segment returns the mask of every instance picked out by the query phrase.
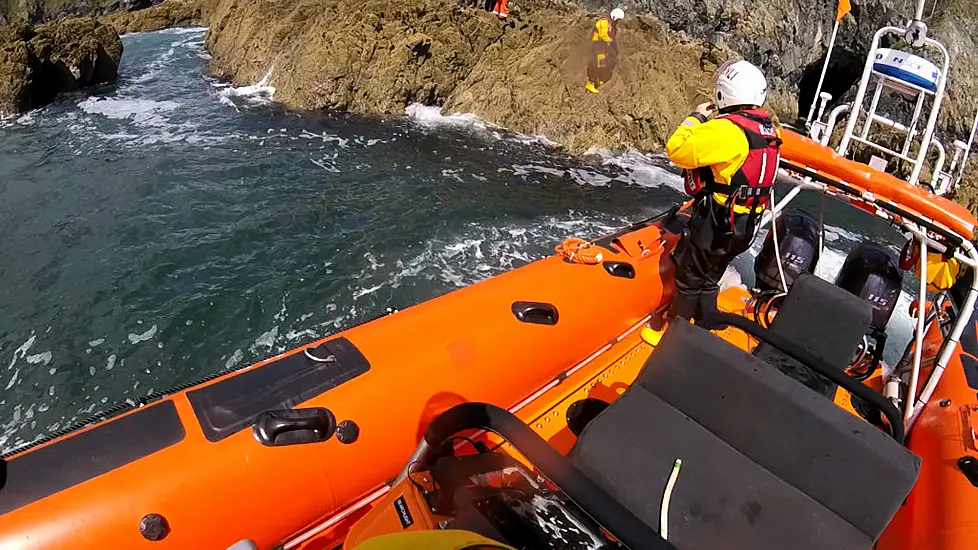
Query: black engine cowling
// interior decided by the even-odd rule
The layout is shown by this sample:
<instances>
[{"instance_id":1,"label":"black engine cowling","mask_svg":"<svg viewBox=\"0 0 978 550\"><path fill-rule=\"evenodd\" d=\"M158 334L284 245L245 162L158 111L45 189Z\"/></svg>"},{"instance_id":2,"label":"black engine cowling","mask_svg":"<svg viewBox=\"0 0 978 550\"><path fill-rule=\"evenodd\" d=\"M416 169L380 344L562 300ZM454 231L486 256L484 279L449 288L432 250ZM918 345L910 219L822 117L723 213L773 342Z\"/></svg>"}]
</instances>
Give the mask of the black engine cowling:
<instances>
[{"instance_id":1,"label":"black engine cowling","mask_svg":"<svg viewBox=\"0 0 978 550\"><path fill-rule=\"evenodd\" d=\"M902 285L902 274L892 253L883 247L874 243L864 242L858 245L850 252L837 276L836 284L853 294L869 301L873 306L872 329L884 332L898 301Z\"/></svg>"},{"instance_id":2,"label":"black engine cowling","mask_svg":"<svg viewBox=\"0 0 978 550\"><path fill-rule=\"evenodd\" d=\"M788 289L782 289L785 293L791 287L795 279L803 273L813 273L819 259L819 239L821 232L821 225L814 217L802 210L793 210L779 216L776 223L778 245L785 279ZM755 285L759 291L778 290L782 287L774 241L775 231L769 231L760 252L755 259L754 266L756 281Z\"/></svg>"}]
</instances>

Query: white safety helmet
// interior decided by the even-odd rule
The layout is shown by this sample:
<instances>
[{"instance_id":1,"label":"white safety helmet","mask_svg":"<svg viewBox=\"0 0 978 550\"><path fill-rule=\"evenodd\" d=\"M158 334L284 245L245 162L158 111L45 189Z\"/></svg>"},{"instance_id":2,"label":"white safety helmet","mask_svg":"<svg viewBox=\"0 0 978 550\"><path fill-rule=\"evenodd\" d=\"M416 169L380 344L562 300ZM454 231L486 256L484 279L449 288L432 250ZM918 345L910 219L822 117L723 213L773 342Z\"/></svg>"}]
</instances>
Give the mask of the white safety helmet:
<instances>
[{"instance_id":1,"label":"white safety helmet","mask_svg":"<svg viewBox=\"0 0 978 550\"><path fill-rule=\"evenodd\" d=\"M611 11L610 16L613 21L622 20L625 16L624 10L620 8L616 8Z\"/></svg>"},{"instance_id":2,"label":"white safety helmet","mask_svg":"<svg viewBox=\"0 0 978 550\"><path fill-rule=\"evenodd\" d=\"M762 106L766 99L767 83L762 71L749 62L741 60L724 63L718 70L715 91L716 106L721 110L727 107L739 105L751 105Z\"/></svg>"}]
</instances>

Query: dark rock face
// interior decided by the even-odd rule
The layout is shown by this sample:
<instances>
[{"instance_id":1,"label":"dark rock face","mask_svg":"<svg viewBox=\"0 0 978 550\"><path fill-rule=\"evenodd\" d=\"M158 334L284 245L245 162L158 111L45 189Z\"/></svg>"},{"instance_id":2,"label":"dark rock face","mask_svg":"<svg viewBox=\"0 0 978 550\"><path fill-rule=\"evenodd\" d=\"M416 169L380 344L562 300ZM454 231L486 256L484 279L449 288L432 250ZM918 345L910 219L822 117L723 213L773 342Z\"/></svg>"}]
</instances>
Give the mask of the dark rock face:
<instances>
[{"instance_id":1,"label":"dark rock face","mask_svg":"<svg viewBox=\"0 0 978 550\"><path fill-rule=\"evenodd\" d=\"M96 16L121 11L132 11L148 8L162 0L8 0L0 3L0 24L4 24L4 21L37 24L67 18Z\"/></svg>"},{"instance_id":2,"label":"dark rock face","mask_svg":"<svg viewBox=\"0 0 978 550\"><path fill-rule=\"evenodd\" d=\"M116 76L123 49L122 43L114 29L93 19L83 18L46 24L33 28L22 24L0 28L0 116L6 116L38 107L50 102L57 94L113 80Z\"/></svg>"}]
</instances>

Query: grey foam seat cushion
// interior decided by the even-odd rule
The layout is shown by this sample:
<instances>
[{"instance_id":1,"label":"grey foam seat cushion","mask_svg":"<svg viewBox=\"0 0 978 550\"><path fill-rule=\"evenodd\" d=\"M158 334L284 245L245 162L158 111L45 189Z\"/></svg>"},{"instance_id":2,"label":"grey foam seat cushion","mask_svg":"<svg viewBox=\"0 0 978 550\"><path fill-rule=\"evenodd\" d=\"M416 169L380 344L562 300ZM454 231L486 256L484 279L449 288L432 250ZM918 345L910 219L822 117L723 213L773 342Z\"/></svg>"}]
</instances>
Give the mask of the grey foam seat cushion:
<instances>
[{"instance_id":1,"label":"grey foam seat cushion","mask_svg":"<svg viewBox=\"0 0 978 550\"><path fill-rule=\"evenodd\" d=\"M649 525L658 530L662 495L675 459L680 458L684 461L671 498L669 513L669 540L680 549L754 550L771 548L798 549L862 549L872 547L872 539L817 502L744 456L689 418L642 388L632 388L586 428L571 454L575 465L627 506Z\"/></svg>"},{"instance_id":2,"label":"grey foam seat cushion","mask_svg":"<svg viewBox=\"0 0 978 550\"><path fill-rule=\"evenodd\" d=\"M880 430L847 412L762 361L697 327L684 323L675 323L664 337L639 376L638 384L692 418L706 429L783 480L798 488L849 521L875 539L881 534L915 483L919 470L919 458Z\"/></svg>"},{"instance_id":3,"label":"grey foam seat cushion","mask_svg":"<svg viewBox=\"0 0 978 550\"><path fill-rule=\"evenodd\" d=\"M843 371L848 365L859 344L871 326L873 309L871 304L839 287L810 274L805 273L798 277L777 313L770 329ZM762 342L755 348L754 355L820 394L831 398L836 388L834 383L770 345Z\"/></svg>"},{"instance_id":4,"label":"grey foam seat cushion","mask_svg":"<svg viewBox=\"0 0 978 550\"><path fill-rule=\"evenodd\" d=\"M674 458L683 458L684 464L675 498L679 497L677 541L687 540L695 546L676 545L680 548L733 548L730 537L741 536L762 548L778 546L786 548L869 548L885 528L916 481L920 460L885 434L759 360L702 329L686 323L673 323L632 387L584 429L572 454L577 465L649 522L657 522L659 499ZM749 521L747 512L758 509L778 521ZM743 509L742 522L736 512Z\"/></svg>"}]
</instances>

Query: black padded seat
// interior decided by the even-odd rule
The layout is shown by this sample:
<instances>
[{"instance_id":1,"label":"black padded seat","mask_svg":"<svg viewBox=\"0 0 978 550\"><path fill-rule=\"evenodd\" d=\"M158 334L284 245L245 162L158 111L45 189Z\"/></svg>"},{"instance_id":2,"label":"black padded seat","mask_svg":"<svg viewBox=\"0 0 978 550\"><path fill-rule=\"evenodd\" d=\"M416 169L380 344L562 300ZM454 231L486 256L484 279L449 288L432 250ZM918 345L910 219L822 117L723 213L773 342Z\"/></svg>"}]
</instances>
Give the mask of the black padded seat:
<instances>
[{"instance_id":1,"label":"black padded seat","mask_svg":"<svg viewBox=\"0 0 978 550\"><path fill-rule=\"evenodd\" d=\"M661 495L675 458L684 462L670 507L670 539L679 549L708 548L740 549L775 548L871 548L912 488L919 470L919 459L881 431L850 414L765 363L704 330L686 323L672 323L634 385L584 429L571 454L575 464L652 526L658 528Z\"/></svg>"},{"instance_id":2,"label":"black padded seat","mask_svg":"<svg viewBox=\"0 0 978 550\"><path fill-rule=\"evenodd\" d=\"M842 370L848 367L859 344L871 326L873 309L871 304L839 287L806 272L797 278L770 326L770 330ZM762 342L754 349L754 355L822 395L832 398L836 390L835 384L772 346Z\"/></svg>"}]
</instances>

